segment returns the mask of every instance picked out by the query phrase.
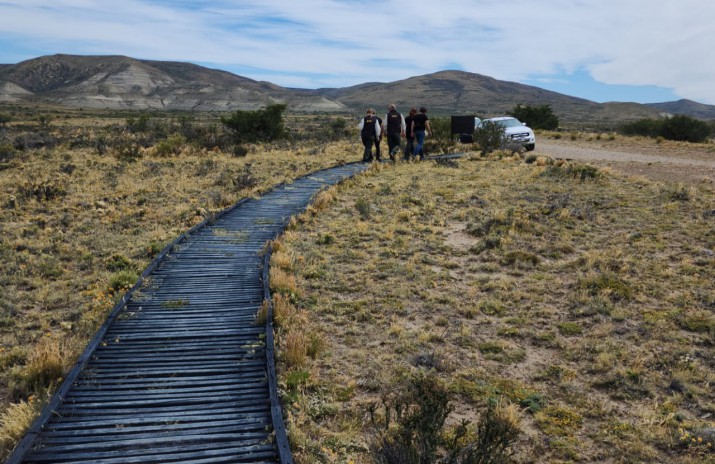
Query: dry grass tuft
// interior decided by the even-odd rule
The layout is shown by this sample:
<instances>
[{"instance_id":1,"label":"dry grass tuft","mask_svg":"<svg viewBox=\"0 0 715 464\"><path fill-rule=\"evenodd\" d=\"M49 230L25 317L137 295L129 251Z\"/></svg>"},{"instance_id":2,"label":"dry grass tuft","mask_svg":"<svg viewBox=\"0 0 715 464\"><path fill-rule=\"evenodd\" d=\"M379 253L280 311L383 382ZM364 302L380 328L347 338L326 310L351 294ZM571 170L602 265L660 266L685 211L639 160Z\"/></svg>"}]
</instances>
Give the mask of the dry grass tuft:
<instances>
[{"instance_id":1,"label":"dry grass tuft","mask_svg":"<svg viewBox=\"0 0 715 464\"><path fill-rule=\"evenodd\" d=\"M300 294L297 284L295 276L277 267L271 267L270 272L270 284L274 293L279 293L289 297L294 297Z\"/></svg>"},{"instance_id":2,"label":"dry grass tuft","mask_svg":"<svg viewBox=\"0 0 715 464\"><path fill-rule=\"evenodd\" d=\"M39 409L39 402L33 399L29 401L21 401L18 403L10 404L0 417L0 456L5 457L11 452L15 445L24 435L31 425Z\"/></svg>"},{"instance_id":3,"label":"dry grass tuft","mask_svg":"<svg viewBox=\"0 0 715 464\"><path fill-rule=\"evenodd\" d=\"M288 253L282 250L278 250L273 252L271 256L271 261L270 263L271 267L277 267L282 270L287 271L291 271L293 268L293 260L292 256Z\"/></svg>"},{"instance_id":4,"label":"dry grass tuft","mask_svg":"<svg viewBox=\"0 0 715 464\"><path fill-rule=\"evenodd\" d=\"M316 212L322 211L324 209L335 200L335 194L336 190L334 186L320 192L315 198L312 204L312 209Z\"/></svg>"},{"instance_id":5,"label":"dry grass tuft","mask_svg":"<svg viewBox=\"0 0 715 464\"><path fill-rule=\"evenodd\" d=\"M263 300L261 306L257 312L255 317L255 321L256 325L262 326L266 324L267 320L268 311L270 303L268 300Z\"/></svg>"},{"instance_id":6,"label":"dry grass tuft","mask_svg":"<svg viewBox=\"0 0 715 464\"><path fill-rule=\"evenodd\" d=\"M309 345L306 337L303 333L297 332L290 332L284 335L283 345L281 350L285 364L288 369L305 367L307 361L308 347Z\"/></svg>"},{"instance_id":7,"label":"dry grass tuft","mask_svg":"<svg viewBox=\"0 0 715 464\"><path fill-rule=\"evenodd\" d=\"M50 335L42 338L30 354L25 365L21 368L15 369L13 373L13 381L11 385L11 393L14 398L26 398L32 394L36 395L44 393L46 389L61 382L64 374L74 362L78 352L76 341L71 338L67 339L57 335Z\"/></svg>"}]
</instances>

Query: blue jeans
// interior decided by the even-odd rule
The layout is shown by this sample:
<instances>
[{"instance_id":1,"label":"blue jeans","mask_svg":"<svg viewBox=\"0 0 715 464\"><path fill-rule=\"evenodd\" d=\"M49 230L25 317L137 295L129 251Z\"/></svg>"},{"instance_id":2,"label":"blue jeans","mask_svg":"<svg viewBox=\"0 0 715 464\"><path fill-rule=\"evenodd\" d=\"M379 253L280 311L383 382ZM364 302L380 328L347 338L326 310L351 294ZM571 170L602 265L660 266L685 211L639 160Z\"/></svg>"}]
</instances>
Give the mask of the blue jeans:
<instances>
[{"instance_id":1,"label":"blue jeans","mask_svg":"<svg viewBox=\"0 0 715 464\"><path fill-rule=\"evenodd\" d=\"M424 142L425 136L425 130L415 130L415 144L414 148L413 155L417 156L419 154L421 158L424 158L423 149Z\"/></svg>"}]
</instances>

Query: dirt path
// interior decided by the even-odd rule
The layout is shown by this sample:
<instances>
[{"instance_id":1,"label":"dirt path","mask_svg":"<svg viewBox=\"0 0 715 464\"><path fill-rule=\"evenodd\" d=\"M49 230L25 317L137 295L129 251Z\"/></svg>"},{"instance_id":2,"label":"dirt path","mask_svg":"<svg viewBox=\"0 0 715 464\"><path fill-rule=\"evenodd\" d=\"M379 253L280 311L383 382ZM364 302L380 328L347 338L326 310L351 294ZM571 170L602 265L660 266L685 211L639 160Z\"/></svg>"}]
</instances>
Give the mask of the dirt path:
<instances>
[{"instance_id":1,"label":"dirt path","mask_svg":"<svg viewBox=\"0 0 715 464\"><path fill-rule=\"evenodd\" d=\"M543 139L538 141L534 153L553 157L587 162L599 166L606 166L625 174L635 176L641 176L658 181L698 184L715 185L715 148L711 145L697 145L666 142L657 145L654 141L596 141Z\"/></svg>"}]
</instances>

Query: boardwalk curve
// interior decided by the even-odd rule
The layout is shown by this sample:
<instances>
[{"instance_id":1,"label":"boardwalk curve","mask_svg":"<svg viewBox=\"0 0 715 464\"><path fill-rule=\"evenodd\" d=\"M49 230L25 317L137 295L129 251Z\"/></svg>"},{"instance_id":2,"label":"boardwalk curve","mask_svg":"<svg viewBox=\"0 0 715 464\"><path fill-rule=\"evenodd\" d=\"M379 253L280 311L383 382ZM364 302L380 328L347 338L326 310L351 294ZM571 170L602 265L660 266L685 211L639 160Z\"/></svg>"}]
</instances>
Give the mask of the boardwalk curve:
<instances>
[{"instance_id":1,"label":"boardwalk curve","mask_svg":"<svg viewBox=\"0 0 715 464\"><path fill-rule=\"evenodd\" d=\"M103 464L136 463L292 463L277 398L273 362L272 329L255 325L254 317L267 294L267 264L259 254L266 242L280 235L291 217L305 209L318 191L368 168L362 164L349 164L317 172L276 188L259 199L243 200L214 219L191 229L164 250L125 297L126 301L117 305L33 426L5 463L86 463Z\"/></svg>"}]
</instances>

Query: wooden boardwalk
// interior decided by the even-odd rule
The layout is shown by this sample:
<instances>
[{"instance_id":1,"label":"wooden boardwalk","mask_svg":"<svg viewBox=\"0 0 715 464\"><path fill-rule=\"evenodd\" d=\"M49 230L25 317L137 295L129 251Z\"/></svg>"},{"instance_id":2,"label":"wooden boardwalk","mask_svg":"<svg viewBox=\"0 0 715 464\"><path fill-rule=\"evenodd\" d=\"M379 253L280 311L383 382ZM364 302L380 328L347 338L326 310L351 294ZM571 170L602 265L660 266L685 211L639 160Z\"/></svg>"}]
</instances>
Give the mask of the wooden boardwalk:
<instances>
[{"instance_id":1,"label":"wooden boardwalk","mask_svg":"<svg viewBox=\"0 0 715 464\"><path fill-rule=\"evenodd\" d=\"M292 463L276 393L271 326L257 326L254 318L266 295L266 269L260 252L268 240L278 237L292 216L304 210L318 191L366 169L366 165L350 164L312 174L289 184L280 186L259 199L243 201L214 220L185 234L161 254L129 293L125 304L118 304L42 414L6 463L89 463L98 464L133 463Z\"/></svg>"}]
</instances>

